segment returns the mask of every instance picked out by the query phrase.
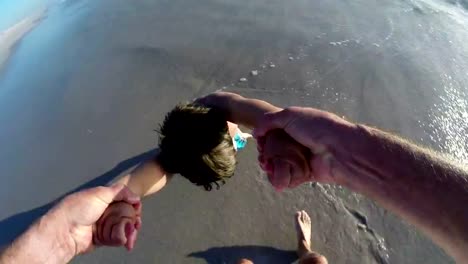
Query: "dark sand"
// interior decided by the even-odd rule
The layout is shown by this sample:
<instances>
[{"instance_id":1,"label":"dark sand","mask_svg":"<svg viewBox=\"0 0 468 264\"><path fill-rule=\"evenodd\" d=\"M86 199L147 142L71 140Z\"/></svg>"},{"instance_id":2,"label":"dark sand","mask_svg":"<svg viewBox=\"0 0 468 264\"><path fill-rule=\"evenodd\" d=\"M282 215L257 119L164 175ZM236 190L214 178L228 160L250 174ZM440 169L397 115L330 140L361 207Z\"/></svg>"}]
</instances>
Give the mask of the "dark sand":
<instances>
[{"instance_id":1,"label":"dark sand","mask_svg":"<svg viewBox=\"0 0 468 264\"><path fill-rule=\"evenodd\" d=\"M191 99L221 88L248 96L260 98L281 106L294 105L313 106L340 113L351 119L381 127L399 133L419 143L449 153L464 162L468 161L466 108L467 64L467 22L464 9L445 3L369 0L360 2L259 0L255 1L208 0L194 1L151 1L104 0L100 1L70 1L50 9L48 18L25 38L0 76L0 168L4 183L0 185L0 237L5 243L19 232L37 215L46 210L45 204L93 179L87 186L106 182L137 163L139 155L154 148L158 139L153 131L166 113L178 102ZM123 249L101 249L90 255L76 259L76 263L231 263L241 257L251 258L259 263L288 263L294 260L295 238L293 215L297 209L305 209L313 218L313 247L328 257L330 263L447 263L452 260L419 233L367 199L336 187L307 185L281 194L274 192L257 166L254 143L239 155L239 166L235 177L218 191L206 192L177 177L162 192L145 200L142 231L134 251L128 255ZM251 70L259 70L259 76L249 76ZM368 226L362 230L356 226L365 222ZM238 83L243 76L248 82Z\"/></svg>"}]
</instances>

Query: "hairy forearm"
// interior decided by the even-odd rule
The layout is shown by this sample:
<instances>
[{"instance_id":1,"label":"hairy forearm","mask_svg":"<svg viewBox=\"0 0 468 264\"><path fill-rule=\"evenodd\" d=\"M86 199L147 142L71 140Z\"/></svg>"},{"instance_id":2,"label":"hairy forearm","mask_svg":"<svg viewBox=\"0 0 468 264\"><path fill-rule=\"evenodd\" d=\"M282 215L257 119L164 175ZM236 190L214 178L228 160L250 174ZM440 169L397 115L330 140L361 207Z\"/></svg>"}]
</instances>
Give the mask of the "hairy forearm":
<instances>
[{"instance_id":1,"label":"hairy forearm","mask_svg":"<svg viewBox=\"0 0 468 264\"><path fill-rule=\"evenodd\" d=\"M340 183L356 191L367 195L421 229L450 254L458 260L466 259L468 255L464 249L468 248L468 211L465 207L468 203L468 174L465 170L445 160L428 150L424 149L392 135L375 129L363 126L358 126L353 133L353 139L342 143L345 152L335 151L337 160L343 167L343 175L338 177Z\"/></svg>"},{"instance_id":2,"label":"hairy forearm","mask_svg":"<svg viewBox=\"0 0 468 264\"><path fill-rule=\"evenodd\" d=\"M0 257L0 263L67 263L75 256L75 251L73 239L69 235L68 230L59 230L59 227L66 226L56 221L64 221L63 217L58 216L56 211L52 210L42 217L23 234L19 237L4 251Z\"/></svg>"},{"instance_id":3,"label":"hairy forearm","mask_svg":"<svg viewBox=\"0 0 468 264\"><path fill-rule=\"evenodd\" d=\"M131 173L119 179L116 183L120 183L128 186L130 190L141 197L144 197L155 193L162 189L167 183L170 179L171 175L165 173L164 171L155 159L150 160L145 162L136 167Z\"/></svg>"}]
</instances>

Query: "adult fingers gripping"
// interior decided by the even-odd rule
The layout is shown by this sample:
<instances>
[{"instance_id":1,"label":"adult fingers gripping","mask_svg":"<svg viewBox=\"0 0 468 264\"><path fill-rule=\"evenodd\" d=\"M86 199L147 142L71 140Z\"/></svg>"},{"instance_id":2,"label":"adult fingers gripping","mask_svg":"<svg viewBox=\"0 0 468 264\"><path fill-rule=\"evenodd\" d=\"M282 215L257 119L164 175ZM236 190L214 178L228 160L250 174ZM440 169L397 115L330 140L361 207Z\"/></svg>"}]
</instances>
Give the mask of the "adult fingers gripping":
<instances>
[{"instance_id":1,"label":"adult fingers gripping","mask_svg":"<svg viewBox=\"0 0 468 264\"><path fill-rule=\"evenodd\" d=\"M270 131L274 129L284 129L294 120L294 116L292 113L290 108L287 108L279 112L267 113L262 116L253 132L253 136L257 139L263 137Z\"/></svg>"},{"instance_id":2,"label":"adult fingers gripping","mask_svg":"<svg viewBox=\"0 0 468 264\"><path fill-rule=\"evenodd\" d=\"M134 222L132 222L125 225L125 234L126 238L125 247L126 247L128 251L131 251L133 249L137 236L138 231Z\"/></svg>"},{"instance_id":3,"label":"adult fingers gripping","mask_svg":"<svg viewBox=\"0 0 468 264\"><path fill-rule=\"evenodd\" d=\"M295 169L292 169L291 176L291 180L288 187L290 188L294 188L309 180L310 176L308 176L310 173L305 177L303 176L304 172L300 171L299 167Z\"/></svg>"},{"instance_id":4,"label":"adult fingers gripping","mask_svg":"<svg viewBox=\"0 0 468 264\"><path fill-rule=\"evenodd\" d=\"M142 225L142 221L140 216L138 216L135 223L135 227L138 231L140 229Z\"/></svg>"},{"instance_id":5,"label":"adult fingers gripping","mask_svg":"<svg viewBox=\"0 0 468 264\"><path fill-rule=\"evenodd\" d=\"M117 236L119 232L118 226L123 222L122 219L114 217L109 217L105 222L104 220L104 224L101 235L102 240L101 241L104 245L113 246L119 246L124 244L117 237Z\"/></svg>"},{"instance_id":6,"label":"adult fingers gripping","mask_svg":"<svg viewBox=\"0 0 468 264\"><path fill-rule=\"evenodd\" d=\"M275 187L276 190L281 191L289 186L291 179L291 171L290 164L282 159L273 159L273 168L272 172L268 175L271 175L270 180L271 184Z\"/></svg>"},{"instance_id":7,"label":"adult fingers gripping","mask_svg":"<svg viewBox=\"0 0 468 264\"><path fill-rule=\"evenodd\" d=\"M133 223L132 219L126 218L127 219L122 219L116 224L112 227L112 231L111 238L113 243L117 246L127 245L128 241L128 236L126 235L130 233L129 229L132 227L133 229Z\"/></svg>"},{"instance_id":8,"label":"adult fingers gripping","mask_svg":"<svg viewBox=\"0 0 468 264\"><path fill-rule=\"evenodd\" d=\"M109 187L105 186L98 187L88 190L94 192L91 194L104 203L109 204L115 201L123 201L133 205L136 205L140 203L140 197L132 192L128 187L122 184L117 184Z\"/></svg>"},{"instance_id":9,"label":"adult fingers gripping","mask_svg":"<svg viewBox=\"0 0 468 264\"><path fill-rule=\"evenodd\" d=\"M135 208L136 215L140 216L142 211L142 206L140 198L137 194L135 194L126 186L122 184L117 184L110 187L102 187L107 188L108 192L103 192L100 199L109 204L116 202L125 202L133 206L134 210Z\"/></svg>"},{"instance_id":10,"label":"adult fingers gripping","mask_svg":"<svg viewBox=\"0 0 468 264\"><path fill-rule=\"evenodd\" d=\"M141 224L141 216L138 214L136 209L129 204L125 202L115 202L107 209L98 221L96 227L97 225L96 235L101 244L112 246L120 246L125 244L126 240L125 238L126 234L125 230L129 228L126 225L130 224L132 229L140 228Z\"/></svg>"},{"instance_id":11,"label":"adult fingers gripping","mask_svg":"<svg viewBox=\"0 0 468 264\"><path fill-rule=\"evenodd\" d=\"M142 224L141 219L141 217L137 217L134 224L134 228L129 230L129 232L131 233L127 234L127 240L126 247L129 251L133 249L135 245L139 230L140 230Z\"/></svg>"},{"instance_id":12,"label":"adult fingers gripping","mask_svg":"<svg viewBox=\"0 0 468 264\"><path fill-rule=\"evenodd\" d=\"M256 138L257 144L257 150L259 153L263 152L265 145L266 140L264 136Z\"/></svg>"},{"instance_id":13,"label":"adult fingers gripping","mask_svg":"<svg viewBox=\"0 0 468 264\"><path fill-rule=\"evenodd\" d=\"M140 197L136 194L135 194L126 186L122 184L117 184L110 187L113 191L113 195L111 202L122 201L126 202L133 205L138 205L140 202Z\"/></svg>"}]
</instances>

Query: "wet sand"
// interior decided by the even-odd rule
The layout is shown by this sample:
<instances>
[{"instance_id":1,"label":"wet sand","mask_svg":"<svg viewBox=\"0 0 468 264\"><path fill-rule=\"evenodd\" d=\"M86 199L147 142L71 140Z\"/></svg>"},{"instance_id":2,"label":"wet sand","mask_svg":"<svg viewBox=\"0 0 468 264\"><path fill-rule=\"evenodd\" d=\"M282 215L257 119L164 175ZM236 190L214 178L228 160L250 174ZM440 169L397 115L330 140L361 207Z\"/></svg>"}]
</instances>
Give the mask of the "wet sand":
<instances>
[{"instance_id":1,"label":"wet sand","mask_svg":"<svg viewBox=\"0 0 468 264\"><path fill-rule=\"evenodd\" d=\"M45 204L87 182L88 186L109 181L137 163L141 154L154 148L158 139L153 131L166 113L176 104L220 89L266 100L280 106L297 105L312 106L340 113L350 119L374 125L403 135L418 143L451 153L456 160L468 161L466 138L467 122L457 116L463 116L468 77L465 73L468 35L463 29L466 21L457 8L446 4L449 11L432 12L440 7L422 2L390 1L386 2L346 3L338 1L260 1L250 2L203 0L199 1L141 1L105 0L100 2L82 1L65 2L51 9L48 17L23 40L0 77L1 132L0 166L5 184L1 184L0 238L5 242L37 215L46 210ZM144 201L143 228L134 251L128 255L123 249L101 249L90 255L75 259L76 263L231 263L241 257L251 258L259 263L289 263L294 260L295 238L293 215L297 209L305 209L312 217L314 248L328 257L330 263L447 263L451 261L444 253L414 229L363 197L339 188L322 185L307 185L279 194L271 188L256 163L255 145L251 144L239 156L239 165L235 177L218 191L206 192L177 177L162 191ZM449 123L457 123L462 130L454 130ZM251 70L259 70L258 76L250 76Z\"/></svg>"}]
</instances>

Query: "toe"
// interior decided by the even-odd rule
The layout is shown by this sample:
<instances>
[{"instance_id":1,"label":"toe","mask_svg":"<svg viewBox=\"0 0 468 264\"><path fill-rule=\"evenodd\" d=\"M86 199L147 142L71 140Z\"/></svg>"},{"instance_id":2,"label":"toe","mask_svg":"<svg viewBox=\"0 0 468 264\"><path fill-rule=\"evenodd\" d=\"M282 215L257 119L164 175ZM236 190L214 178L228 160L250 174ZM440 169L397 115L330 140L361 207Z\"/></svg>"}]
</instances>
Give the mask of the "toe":
<instances>
[{"instance_id":1,"label":"toe","mask_svg":"<svg viewBox=\"0 0 468 264\"><path fill-rule=\"evenodd\" d=\"M302 211L298 211L295 213L295 217L297 221L300 221L301 219Z\"/></svg>"},{"instance_id":2,"label":"toe","mask_svg":"<svg viewBox=\"0 0 468 264\"><path fill-rule=\"evenodd\" d=\"M305 211L301 211L301 216L300 220L301 222L305 222L306 216Z\"/></svg>"},{"instance_id":3,"label":"toe","mask_svg":"<svg viewBox=\"0 0 468 264\"><path fill-rule=\"evenodd\" d=\"M305 222L310 224L311 220L309 215L308 215L304 210L302 215L304 216L304 220Z\"/></svg>"}]
</instances>

